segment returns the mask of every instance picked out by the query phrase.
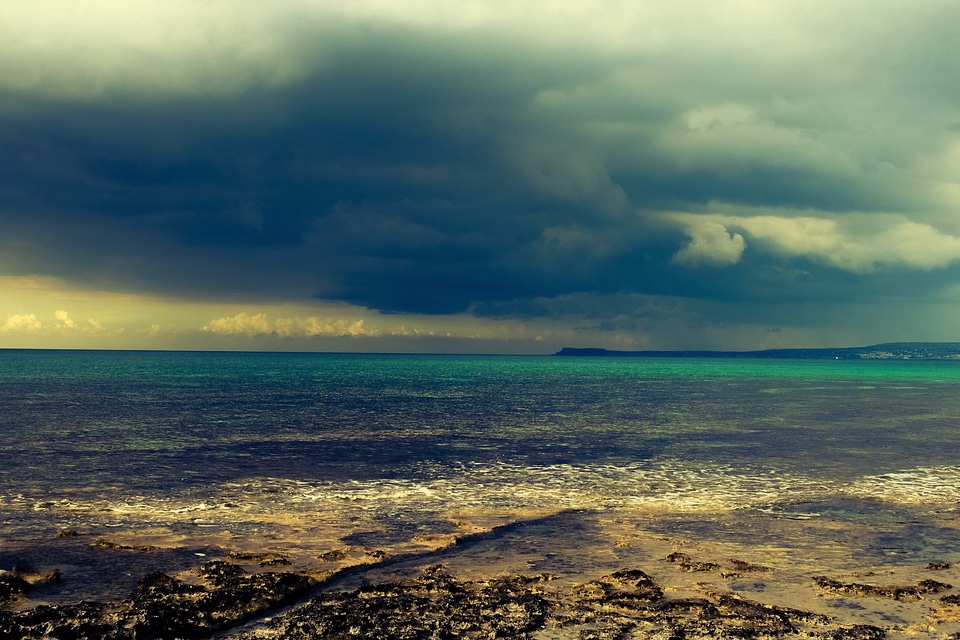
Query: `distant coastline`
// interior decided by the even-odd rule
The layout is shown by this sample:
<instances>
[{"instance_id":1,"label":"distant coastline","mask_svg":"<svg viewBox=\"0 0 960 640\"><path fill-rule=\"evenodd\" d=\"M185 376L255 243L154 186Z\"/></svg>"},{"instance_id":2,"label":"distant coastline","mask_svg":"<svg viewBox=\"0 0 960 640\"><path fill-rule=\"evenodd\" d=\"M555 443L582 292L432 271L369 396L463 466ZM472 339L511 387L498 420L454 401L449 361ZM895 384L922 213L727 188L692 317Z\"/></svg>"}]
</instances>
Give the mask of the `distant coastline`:
<instances>
[{"instance_id":1,"label":"distant coastline","mask_svg":"<svg viewBox=\"0 0 960 640\"><path fill-rule=\"evenodd\" d=\"M752 351L719 351L701 350L679 351L622 351L599 348L585 348L565 347L553 355L567 357L652 357L675 358L758 358L781 359L838 359L851 360L868 359L901 360L921 359L926 360L960 360L960 342L896 342L859 347L839 348L814 348L772 349Z\"/></svg>"}]
</instances>

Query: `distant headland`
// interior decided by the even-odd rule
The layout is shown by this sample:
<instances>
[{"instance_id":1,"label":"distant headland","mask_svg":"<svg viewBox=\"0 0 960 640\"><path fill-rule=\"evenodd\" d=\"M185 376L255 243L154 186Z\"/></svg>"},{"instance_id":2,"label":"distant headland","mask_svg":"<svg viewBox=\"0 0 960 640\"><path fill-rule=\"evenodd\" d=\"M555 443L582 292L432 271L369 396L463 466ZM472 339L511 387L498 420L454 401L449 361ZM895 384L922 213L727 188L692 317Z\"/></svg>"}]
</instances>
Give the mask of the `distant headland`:
<instances>
[{"instance_id":1,"label":"distant headland","mask_svg":"<svg viewBox=\"0 0 960 640\"><path fill-rule=\"evenodd\" d=\"M960 342L898 342L859 347L839 348L814 348L772 349L752 351L715 351L703 350L681 351L622 351L599 348L583 348L565 347L553 355L569 357L652 357L675 358L758 358L781 359L886 359L904 360L913 359L936 360L960 360Z\"/></svg>"}]
</instances>

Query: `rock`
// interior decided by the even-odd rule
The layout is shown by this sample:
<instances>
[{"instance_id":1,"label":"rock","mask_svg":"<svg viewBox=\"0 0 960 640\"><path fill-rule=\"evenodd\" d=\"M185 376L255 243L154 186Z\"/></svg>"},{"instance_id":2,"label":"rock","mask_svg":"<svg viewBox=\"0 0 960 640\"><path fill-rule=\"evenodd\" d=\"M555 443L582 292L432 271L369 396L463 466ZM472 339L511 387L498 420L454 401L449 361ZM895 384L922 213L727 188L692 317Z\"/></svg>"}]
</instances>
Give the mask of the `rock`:
<instances>
[{"instance_id":1,"label":"rock","mask_svg":"<svg viewBox=\"0 0 960 640\"><path fill-rule=\"evenodd\" d=\"M730 568L725 568L716 562L701 562L693 561L688 555L681 552L673 552L665 558L668 562L676 563L680 569L689 572L706 572L719 573L721 577L730 578L740 577L742 573L754 573L770 571L769 567L753 564L740 560L729 560Z\"/></svg>"},{"instance_id":2,"label":"rock","mask_svg":"<svg viewBox=\"0 0 960 640\"><path fill-rule=\"evenodd\" d=\"M739 573L764 573L772 571L770 567L754 564L742 560L732 559L729 562L733 569Z\"/></svg>"},{"instance_id":3,"label":"rock","mask_svg":"<svg viewBox=\"0 0 960 640\"><path fill-rule=\"evenodd\" d=\"M368 584L351 591L320 593L299 605L259 621L255 629L233 629L303 597L316 583L309 577L293 573L249 573L231 561L215 560L204 563L188 580L155 571L143 577L125 601L110 603L88 603L59 606L42 605L26 611L0 610L0 638L94 640L208 639L231 629L235 640L376 638L418 640L559 637L587 640L615 640L638 637L666 640L705 640L713 638L771 639L809 637L842 640L880 640L886 634L882 628L866 625L845 626L822 614L748 600L735 593L709 593L703 597L669 597L670 591L641 569L625 569L579 584L564 583L549 575L524 576L512 574L474 580L459 579L449 574L443 565L427 565L416 578ZM878 586L847 583L819 576L816 583L821 589L846 595L878 595L898 599L945 591L950 585L928 580L909 586ZM14 600L25 597L31 584L12 571L0 572L1 581ZM956 603L956 596L942 596L942 609ZM677 558L676 563L690 564L689 558Z\"/></svg>"},{"instance_id":4,"label":"rock","mask_svg":"<svg viewBox=\"0 0 960 640\"><path fill-rule=\"evenodd\" d=\"M588 582L573 589L573 593L586 601L611 605L632 607L638 602L654 602L663 599L663 592L645 572L638 570L619 571L598 580Z\"/></svg>"},{"instance_id":5,"label":"rock","mask_svg":"<svg viewBox=\"0 0 960 640\"><path fill-rule=\"evenodd\" d=\"M42 583L51 584L59 584L61 579L61 573L59 569L53 569L45 571L39 571L31 567L13 566L10 573L28 582L31 586Z\"/></svg>"},{"instance_id":6,"label":"rock","mask_svg":"<svg viewBox=\"0 0 960 640\"><path fill-rule=\"evenodd\" d=\"M871 625L855 625L847 627L841 627L827 636L833 640L882 640L886 635L884 630Z\"/></svg>"},{"instance_id":7,"label":"rock","mask_svg":"<svg viewBox=\"0 0 960 640\"><path fill-rule=\"evenodd\" d=\"M153 545L137 545L113 541L102 538L97 538L92 544L92 546L107 549L147 552L159 550L161 548Z\"/></svg>"},{"instance_id":8,"label":"rock","mask_svg":"<svg viewBox=\"0 0 960 640\"><path fill-rule=\"evenodd\" d=\"M274 618L268 625L236 636L238 640L293 639L399 638L413 640L438 640L456 637L483 639L504 638L561 637L582 640L616 640L639 637L663 640L705 640L709 638L745 638L811 637L859 640L879 640L884 630L870 626L842 627L821 614L751 601L730 593L706 598L667 598L662 587L641 570L624 570L569 588L554 586L550 576L502 576L489 580L463 581L447 574L441 565L427 567L416 579L367 585L349 592L323 594Z\"/></svg>"},{"instance_id":9,"label":"rock","mask_svg":"<svg viewBox=\"0 0 960 640\"><path fill-rule=\"evenodd\" d=\"M205 580L219 586L236 580L247 574L242 567L220 560L214 560L204 563L197 571L198 575Z\"/></svg>"},{"instance_id":10,"label":"rock","mask_svg":"<svg viewBox=\"0 0 960 640\"><path fill-rule=\"evenodd\" d=\"M269 552L231 552L229 555L230 559L243 562L252 562L262 566L267 566L290 565L291 561L287 557L277 553Z\"/></svg>"},{"instance_id":11,"label":"rock","mask_svg":"<svg viewBox=\"0 0 960 640\"><path fill-rule=\"evenodd\" d=\"M914 585L901 586L895 585L881 586L858 583L846 583L828 578L824 576L817 576L812 579L823 591L839 595L869 597L886 597L898 600L905 599L919 599L924 595L937 593L951 589L952 585L930 580L924 580Z\"/></svg>"},{"instance_id":12,"label":"rock","mask_svg":"<svg viewBox=\"0 0 960 640\"><path fill-rule=\"evenodd\" d=\"M21 638L70 638L74 640L149 640L165 638L207 638L217 632L237 625L279 606L290 603L300 597L314 584L314 580L302 575L289 573L272 573L248 574L240 567L221 561L211 561L199 568L197 574L204 584L191 584L159 572L151 573L142 579L126 601L114 604L82 603L70 606L40 606L24 612L0 612L0 637Z\"/></svg>"},{"instance_id":13,"label":"rock","mask_svg":"<svg viewBox=\"0 0 960 640\"><path fill-rule=\"evenodd\" d=\"M439 566L427 567L417 579L369 585L348 593L325 594L281 617L270 629L279 637L292 639L323 638L399 638L418 640L460 637L478 638L523 638L528 633L543 626L550 605L534 586L545 578L518 576L505 576L483 581L459 581L446 574Z\"/></svg>"},{"instance_id":14,"label":"rock","mask_svg":"<svg viewBox=\"0 0 960 640\"><path fill-rule=\"evenodd\" d=\"M211 561L200 567L197 573L209 586L190 585L161 574L151 574L140 583L130 598L130 612L136 637L207 637L215 631L235 626L274 607L288 603L306 591L313 583L308 577L292 574L265 573L249 575L237 566L221 561Z\"/></svg>"},{"instance_id":15,"label":"rock","mask_svg":"<svg viewBox=\"0 0 960 640\"><path fill-rule=\"evenodd\" d=\"M143 577L128 599L135 605L160 600L171 597L181 597L205 592L204 588L194 585L190 585L169 576L161 572L155 572Z\"/></svg>"},{"instance_id":16,"label":"rock","mask_svg":"<svg viewBox=\"0 0 960 640\"><path fill-rule=\"evenodd\" d=\"M15 613L0 610L0 637L26 640L51 638L77 640L127 640L135 637L118 630L116 622L111 619L109 606L97 603L82 602L78 604L63 606L41 605L31 610Z\"/></svg>"},{"instance_id":17,"label":"rock","mask_svg":"<svg viewBox=\"0 0 960 640\"><path fill-rule=\"evenodd\" d=\"M16 601L27 596L32 587L32 585L17 574L17 572L9 572L5 571L0 573L0 604L5 604Z\"/></svg>"}]
</instances>

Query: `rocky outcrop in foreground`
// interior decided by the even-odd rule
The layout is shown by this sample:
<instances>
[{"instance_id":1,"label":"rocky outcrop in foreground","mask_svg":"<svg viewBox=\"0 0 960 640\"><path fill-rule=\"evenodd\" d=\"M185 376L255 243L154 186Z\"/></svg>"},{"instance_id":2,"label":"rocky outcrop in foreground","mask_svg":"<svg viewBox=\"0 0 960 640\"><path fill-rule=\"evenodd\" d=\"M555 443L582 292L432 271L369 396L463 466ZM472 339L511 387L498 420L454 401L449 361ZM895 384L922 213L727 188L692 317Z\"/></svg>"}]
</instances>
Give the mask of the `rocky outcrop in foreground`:
<instances>
[{"instance_id":1,"label":"rocky outcrop in foreground","mask_svg":"<svg viewBox=\"0 0 960 640\"><path fill-rule=\"evenodd\" d=\"M762 603L726 591L694 597L668 597L669 591L640 569L618 571L596 580L570 585L550 575L525 576L512 574L481 580L460 580L448 574L442 565L426 566L416 578L368 584L351 591L322 591L333 587L298 573L248 573L237 564L215 559L180 580L159 572L144 577L125 601L112 603L83 602L62 606L44 605L16 612L14 604L29 593L31 581L56 577L0 572L0 594L8 610L0 610L0 637L84 640L141 640L221 637L226 633L241 640L289 639L294 640L366 638L420 640L519 638L568 638L580 640L746 638L814 638L878 640L886 636L882 628L866 625L843 625L820 613ZM820 576L813 581L823 593L906 600L927 598L953 587L927 579L915 585L882 587L837 581ZM685 571L760 573L770 569L735 560L727 567L714 563L695 563L681 553L667 558ZM952 619L958 596L940 596L941 618Z\"/></svg>"},{"instance_id":2,"label":"rocky outcrop in foreground","mask_svg":"<svg viewBox=\"0 0 960 640\"><path fill-rule=\"evenodd\" d=\"M100 603L84 602L65 606L43 605L22 612L0 611L0 637L30 639L51 638L77 640L131 640L189 638L208 638L216 632L233 627L279 606L293 602L304 594L315 583L309 577L292 573L266 573L248 574L239 566L221 561L210 561L196 571L196 583L175 579L163 573L153 573L142 579L129 598L120 603ZM18 584L24 594L28 591Z\"/></svg>"},{"instance_id":3,"label":"rocky outcrop in foreground","mask_svg":"<svg viewBox=\"0 0 960 640\"><path fill-rule=\"evenodd\" d=\"M417 579L368 585L351 592L322 594L272 620L269 624L238 634L244 640L279 638L295 640L320 639L381 638L415 640L521 638L576 638L580 640L612 640L632 638L686 639L709 638L767 638L790 637L876 640L885 637L882 629L865 625L845 627L820 614L758 603L728 593L711 598L667 598L661 586L641 570L625 570L569 588L555 588L550 575L533 576L506 575L487 580L471 581L458 580L445 573L441 564L426 568Z\"/></svg>"}]
</instances>

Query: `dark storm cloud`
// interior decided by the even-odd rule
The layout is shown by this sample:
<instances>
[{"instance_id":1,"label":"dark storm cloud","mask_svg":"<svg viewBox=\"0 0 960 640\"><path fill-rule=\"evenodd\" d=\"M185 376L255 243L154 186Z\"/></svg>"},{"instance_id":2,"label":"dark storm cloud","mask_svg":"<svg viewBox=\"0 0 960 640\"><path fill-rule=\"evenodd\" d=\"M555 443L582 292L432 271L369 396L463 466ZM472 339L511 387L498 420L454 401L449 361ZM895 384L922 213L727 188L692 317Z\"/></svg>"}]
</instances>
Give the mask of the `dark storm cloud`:
<instances>
[{"instance_id":1,"label":"dark storm cloud","mask_svg":"<svg viewBox=\"0 0 960 640\"><path fill-rule=\"evenodd\" d=\"M945 25L960 17L950 4L822 5L823 16L785 8L782 14L733 2L719 9L693 3L684 10L703 9L703 25L677 10L624 11L623 21L582 11L586 23L546 16L543 25L492 19L467 27L380 14L382 6L353 17L290 2L263 28L266 53L250 62L233 52L216 65L223 51L205 43L132 61L129 70L99 58L78 62L78 79L13 76L0 96L0 269L7 273L40 273L107 287L208 298L346 301L386 312L456 313L504 316L598 315L602 302L639 296L668 296L740 301L826 299L936 290L957 277L950 265L960 258L956 157L958 144L957 46ZM631 304L606 316L642 317L648 306ZM583 299L597 302L589 315L580 308Z\"/></svg>"}]
</instances>

